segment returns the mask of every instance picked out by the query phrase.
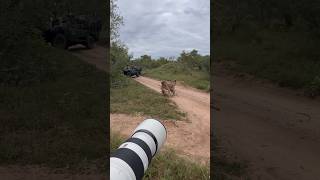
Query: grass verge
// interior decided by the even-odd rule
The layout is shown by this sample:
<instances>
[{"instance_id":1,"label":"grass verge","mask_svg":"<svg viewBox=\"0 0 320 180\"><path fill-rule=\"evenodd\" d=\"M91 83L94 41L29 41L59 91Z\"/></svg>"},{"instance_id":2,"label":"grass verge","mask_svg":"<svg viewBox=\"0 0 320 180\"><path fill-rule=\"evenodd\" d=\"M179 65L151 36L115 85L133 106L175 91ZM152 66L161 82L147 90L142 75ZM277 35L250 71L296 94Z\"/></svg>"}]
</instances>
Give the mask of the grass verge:
<instances>
[{"instance_id":1,"label":"grass verge","mask_svg":"<svg viewBox=\"0 0 320 180\"><path fill-rule=\"evenodd\" d=\"M0 165L40 165L55 168L65 168L70 169L88 167L98 168L104 172L106 165L106 136L109 131L106 124L107 96L106 92L107 86L107 74L84 62L64 51L57 50L52 48L46 48L46 52L41 52L49 57L53 64L59 64L58 74L50 80L40 83L35 83L23 86L2 86L0 89L0 114L1 118L0 135Z\"/></svg>"},{"instance_id":2,"label":"grass verge","mask_svg":"<svg viewBox=\"0 0 320 180\"><path fill-rule=\"evenodd\" d=\"M202 71L197 70L193 70L187 67L186 68L183 64L176 62L171 62L158 67L158 68L146 70L144 75L153 78L161 80L174 80L180 81L187 85L194 87L198 89L204 90L208 91L210 87L210 80L209 73Z\"/></svg>"},{"instance_id":3,"label":"grass verge","mask_svg":"<svg viewBox=\"0 0 320 180\"><path fill-rule=\"evenodd\" d=\"M160 94L152 90L145 87L139 83L131 79L127 79L127 83L123 86L119 88L111 88L110 95L110 102L111 106L110 111L112 113L122 113L135 115L140 113L144 115L149 115L155 118L177 120L182 120L185 116L185 114L179 111L176 105L174 104L168 99L164 97Z\"/></svg>"},{"instance_id":4,"label":"grass verge","mask_svg":"<svg viewBox=\"0 0 320 180\"><path fill-rule=\"evenodd\" d=\"M146 180L210 180L209 173L210 175L208 166L203 166L184 159L176 155L176 153L172 150L163 150L153 159L143 179ZM112 152L125 140L117 134L111 133L111 142L110 151Z\"/></svg>"}]
</instances>

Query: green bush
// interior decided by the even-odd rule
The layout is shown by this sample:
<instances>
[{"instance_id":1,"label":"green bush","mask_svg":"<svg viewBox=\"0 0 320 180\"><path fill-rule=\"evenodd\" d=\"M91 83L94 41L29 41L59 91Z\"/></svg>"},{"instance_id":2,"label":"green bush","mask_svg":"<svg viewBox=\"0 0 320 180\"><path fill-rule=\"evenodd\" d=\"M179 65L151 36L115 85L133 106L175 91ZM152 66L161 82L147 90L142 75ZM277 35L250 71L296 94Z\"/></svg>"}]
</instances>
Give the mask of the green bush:
<instances>
[{"instance_id":1,"label":"green bush","mask_svg":"<svg viewBox=\"0 0 320 180\"><path fill-rule=\"evenodd\" d=\"M164 64L164 65L154 69L147 70L144 75L154 78L162 80L174 80L180 81L190 86L203 90L209 90L210 84L210 76L206 69L202 69L204 70L194 69L187 66L189 65L179 62L169 62L171 63Z\"/></svg>"},{"instance_id":2,"label":"green bush","mask_svg":"<svg viewBox=\"0 0 320 180\"><path fill-rule=\"evenodd\" d=\"M111 62L110 60L111 66L111 88L120 88L124 87L128 85L128 80L123 74L122 70L129 64L129 60L128 49L125 45L118 43L113 42L111 48Z\"/></svg>"},{"instance_id":3,"label":"green bush","mask_svg":"<svg viewBox=\"0 0 320 180\"><path fill-rule=\"evenodd\" d=\"M145 55L141 56L141 57L134 60L130 62L131 65L135 65L140 67L144 70L146 70L156 68L161 66L172 61L173 60L166 59L168 58L161 57L157 59L152 59L151 56Z\"/></svg>"}]
</instances>

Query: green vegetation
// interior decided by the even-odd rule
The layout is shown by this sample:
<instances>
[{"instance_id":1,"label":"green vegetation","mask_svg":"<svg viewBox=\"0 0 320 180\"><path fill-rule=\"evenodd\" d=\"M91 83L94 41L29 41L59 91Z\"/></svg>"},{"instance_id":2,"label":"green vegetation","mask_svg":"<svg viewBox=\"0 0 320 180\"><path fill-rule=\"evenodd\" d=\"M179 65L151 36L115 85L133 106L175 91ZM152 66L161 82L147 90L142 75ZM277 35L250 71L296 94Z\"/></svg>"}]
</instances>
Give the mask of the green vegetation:
<instances>
[{"instance_id":1,"label":"green vegetation","mask_svg":"<svg viewBox=\"0 0 320 180\"><path fill-rule=\"evenodd\" d=\"M164 80L174 80L180 81L190 86L203 90L209 90L210 82L210 78L208 73L202 71L196 70L192 70L186 66L177 62L171 62L154 69L146 70L144 75L147 76L157 79Z\"/></svg>"},{"instance_id":2,"label":"green vegetation","mask_svg":"<svg viewBox=\"0 0 320 180\"><path fill-rule=\"evenodd\" d=\"M212 6L218 10L214 18L216 30L214 33L214 55L215 62L230 63L235 63L231 70L235 71L248 73L260 78L268 79L282 86L294 88L304 88L313 96L320 94L320 88L317 79L320 75L320 54L317 48L320 44L320 29L318 16L320 12L315 9L320 3L312 0L307 4L297 0L290 1L256 0L233 2L226 0L220 0Z\"/></svg>"},{"instance_id":3,"label":"green vegetation","mask_svg":"<svg viewBox=\"0 0 320 180\"><path fill-rule=\"evenodd\" d=\"M41 51L50 62L49 64L43 64L40 58L34 61L30 61L27 63L33 63L33 67L28 70L28 65L20 68L25 68L25 72L32 75L33 70L39 69L48 73L46 66L50 66L54 64L52 72L47 76L42 75L41 78L34 75L32 79L26 78L16 82L26 82L24 83L2 85L0 89L0 112L1 118L0 135L1 139L0 144L0 164L4 165L9 164L29 164L42 165L57 168L69 168L98 167L101 171L106 168L105 158L107 145L105 139L108 132L106 121L106 99L107 95L105 90L107 87L106 80L106 73L99 71L93 66L83 62L75 57L66 52L47 47ZM44 77L46 81L39 83Z\"/></svg>"},{"instance_id":4,"label":"green vegetation","mask_svg":"<svg viewBox=\"0 0 320 180\"><path fill-rule=\"evenodd\" d=\"M119 88L112 88L110 92L110 102L111 106L110 113L117 113L136 114L140 113L143 115L149 115L155 118L176 120L180 120L184 118L185 114L179 111L178 110L175 104L174 104L168 99L164 97L159 93L145 87L137 82L127 78L128 83L125 87Z\"/></svg>"},{"instance_id":5,"label":"green vegetation","mask_svg":"<svg viewBox=\"0 0 320 180\"><path fill-rule=\"evenodd\" d=\"M110 72L111 78L111 88L119 88L127 86L129 82L127 77L124 76L122 71L125 66L129 63L128 49L125 45L118 43L113 42L111 45L111 49L110 53L111 61L110 60L111 68L111 74Z\"/></svg>"},{"instance_id":6,"label":"green vegetation","mask_svg":"<svg viewBox=\"0 0 320 180\"><path fill-rule=\"evenodd\" d=\"M144 75L161 80L176 80L180 81L185 84L202 90L209 90L210 86L210 56L207 55L205 56L200 55L196 50L191 50L193 51L187 52L183 51L175 62L173 59L167 59L163 57L154 60L150 57L152 56L144 55L139 58L129 63L143 67Z\"/></svg>"},{"instance_id":7,"label":"green vegetation","mask_svg":"<svg viewBox=\"0 0 320 180\"><path fill-rule=\"evenodd\" d=\"M168 59L164 57L161 57L157 59L152 59L152 57L148 55L143 55L139 58L134 59L128 63L131 65L136 65L144 69L152 69L157 68L163 65L173 61L175 59L171 58Z\"/></svg>"},{"instance_id":8,"label":"green vegetation","mask_svg":"<svg viewBox=\"0 0 320 180\"><path fill-rule=\"evenodd\" d=\"M173 150L167 149L169 150L164 150L159 153L155 157L152 161L144 177L144 180L181 180L179 179L188 180L209 180L209 174L210 174L208 166L203 166L184 159L176 155L176 154ZM110 151L112 152L125 140L117 134L111 133L111 142Z\"/></svg>"}]
</instances>

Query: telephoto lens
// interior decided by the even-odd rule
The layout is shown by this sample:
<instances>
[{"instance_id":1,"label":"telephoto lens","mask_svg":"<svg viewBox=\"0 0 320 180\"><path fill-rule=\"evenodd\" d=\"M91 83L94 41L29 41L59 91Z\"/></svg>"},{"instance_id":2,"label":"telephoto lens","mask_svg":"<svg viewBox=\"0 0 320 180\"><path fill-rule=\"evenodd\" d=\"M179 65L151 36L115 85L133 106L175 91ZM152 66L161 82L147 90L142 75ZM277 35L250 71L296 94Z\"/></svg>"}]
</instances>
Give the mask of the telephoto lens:
<instances>
[{"instance_id":1,"label":"telephoto lens","mask_svg":"<svg viewBox=\"0 0 320 180\"><path fill-rule=\"evenodd\" d=\"M110 180L141 180L150 164L152 158L158 153L160 149L163 145L166 139L167 133L165 126L159 121L154 119L147 119L140 123L134 131L132 136L125 142L121 144L117 150L110 156Z\"/></svg>"}]
</instances>

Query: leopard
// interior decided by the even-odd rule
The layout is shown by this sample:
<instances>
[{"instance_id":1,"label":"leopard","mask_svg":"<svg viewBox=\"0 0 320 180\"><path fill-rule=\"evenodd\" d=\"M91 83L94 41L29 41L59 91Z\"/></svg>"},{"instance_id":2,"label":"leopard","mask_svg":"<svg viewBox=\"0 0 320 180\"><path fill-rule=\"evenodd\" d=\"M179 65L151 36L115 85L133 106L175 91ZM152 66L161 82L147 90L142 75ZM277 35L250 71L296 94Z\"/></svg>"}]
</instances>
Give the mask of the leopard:
<instances>
[{"instance_id":1,"label":"leopard","mask_svg":"<svg viewBox=\"0 0 320 180\"><path fill-rule=\"evenodd\" d=\"M161 81L161 91L164 96L175 96L176 94L175 88L176 82L176 80L164 80L166 81Z\"/></svg>"}]
</instances>

